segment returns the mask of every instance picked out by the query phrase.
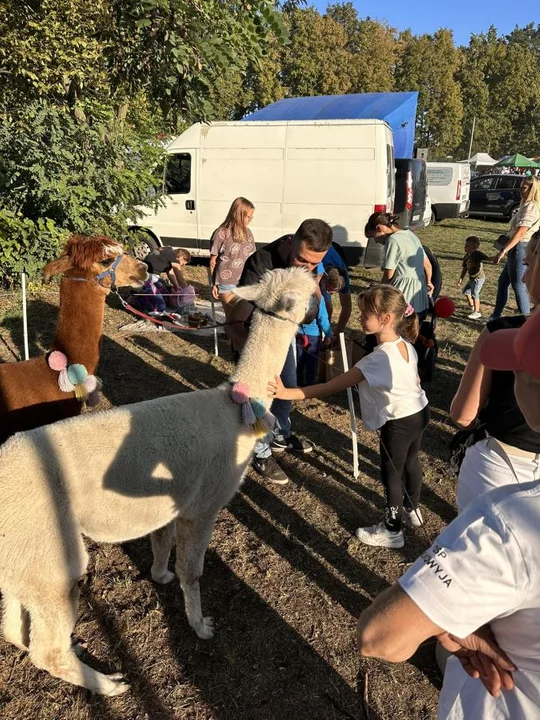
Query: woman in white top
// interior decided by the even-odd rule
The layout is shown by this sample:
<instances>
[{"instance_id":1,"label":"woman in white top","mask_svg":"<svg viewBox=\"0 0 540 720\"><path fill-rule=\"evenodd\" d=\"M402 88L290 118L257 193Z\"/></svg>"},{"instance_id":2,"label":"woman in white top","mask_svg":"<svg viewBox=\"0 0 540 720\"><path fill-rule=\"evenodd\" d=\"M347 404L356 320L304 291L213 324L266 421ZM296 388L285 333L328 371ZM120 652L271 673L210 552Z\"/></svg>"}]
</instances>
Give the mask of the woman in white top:
<instances>
[{"instance_id":1,"label":"woman in white top","mask_svg":"<svg viewBox=\"0 0 540 720\"><path fill-rule=\"evenodd\" d=\"M301 388L285 388L278 376L269 385L269 396L285 400L296 400L326 397L358 384L363 423L367 430L380 430L381 478L385 489L386 501L384 520L372 526L357 528L356 537L365 544L393 548L403 548L402 520L412 527L419 527L423 521L418 506L423 478L422 469L418 457L422 436L429 420L428 400L420 384L417 367L417 355L412 345L418 334L418 318L400 291L389 285L377 285L371 287L359 297L360 318L363 331L375 335L377 344L373 352L363 358L349 371L325 383ZM402 476L405 480L405 499Z\"/></svg>"},{"instance_id":2,"label":"woman in white top","mask_svg":"<svg viewBox=\"0 0 540 720\"><path fill-rule=\"evenodd\" d=\"M526 316L530 314L530 304L527 290L523 281L523 275L525 270L524 261L528 243L534 233L540 229L540 179L526 176L520 187L521 201L519 210L512 219L507 244L495 257L495 262L499 263L507 256L507 261L499 277L495 308L489 320L500 318L508 301L510 285L515 295L519 313Z\"/></svg>"}]
</instances>

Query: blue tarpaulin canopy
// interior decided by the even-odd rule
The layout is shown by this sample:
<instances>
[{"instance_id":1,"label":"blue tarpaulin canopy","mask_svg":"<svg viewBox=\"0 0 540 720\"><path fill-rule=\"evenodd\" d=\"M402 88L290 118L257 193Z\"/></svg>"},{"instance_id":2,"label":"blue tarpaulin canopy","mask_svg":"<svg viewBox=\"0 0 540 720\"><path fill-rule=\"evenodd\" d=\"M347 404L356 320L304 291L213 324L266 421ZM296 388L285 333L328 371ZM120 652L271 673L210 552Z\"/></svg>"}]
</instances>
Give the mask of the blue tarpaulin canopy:
<instances>
[{"instance_id":1,"label":"blue tarpaulin canopy","mask_svg":"<svg viewBox=\"0 0 540 720\"><path fill-rule=\"evenodd\" d=\"M395 157L408 158L413 157L415 126L418 92L384 92L382 93L371 93L289 98L280 100L261 109L244 118L247 121L356 119L378 119L385 120L393 130Z\"/></svg>"}]
</instances>

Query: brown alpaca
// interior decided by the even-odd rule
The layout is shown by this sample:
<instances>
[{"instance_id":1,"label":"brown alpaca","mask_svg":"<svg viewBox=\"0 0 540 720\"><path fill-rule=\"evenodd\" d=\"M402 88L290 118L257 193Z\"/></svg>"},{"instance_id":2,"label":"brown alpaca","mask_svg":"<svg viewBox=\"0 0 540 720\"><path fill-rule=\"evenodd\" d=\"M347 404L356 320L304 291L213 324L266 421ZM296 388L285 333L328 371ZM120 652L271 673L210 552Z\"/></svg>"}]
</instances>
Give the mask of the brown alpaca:
<instances>
[{"instance_id":1,"label":"brown alpaca","mask_svg":"<svg viewBox=\"0 0 540 720\"><path fill-rule=\"evenodd\" d=\"M59 350L67 356L69 364L79 363L85 366L89 374L94 374L98 366L104 316L105 300L111 288L113 271L116 285L140 287L147 277L147 267L140 261L123 253L123 247L109 237L72 235L69 239L62 255L44 268L43 276L46 283L55 275L61 273L59 317L51 350ZM15 363L0 364L0 444L15 433L55 422L79 414L83 406L72 393L62 392L58 386L58 372L50 369L45 356ZM104 272L104 277L98 278Z\"/></svg>"}]
</instances>

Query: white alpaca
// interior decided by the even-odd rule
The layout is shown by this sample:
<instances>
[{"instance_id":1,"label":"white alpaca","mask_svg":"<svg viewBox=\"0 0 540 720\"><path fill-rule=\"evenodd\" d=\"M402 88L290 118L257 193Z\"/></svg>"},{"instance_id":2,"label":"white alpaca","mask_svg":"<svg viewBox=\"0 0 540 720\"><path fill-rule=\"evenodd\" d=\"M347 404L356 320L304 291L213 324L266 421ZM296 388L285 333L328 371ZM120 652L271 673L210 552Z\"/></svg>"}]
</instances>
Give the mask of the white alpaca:
<instances>
[{"instance_id":1,"label":"white alpaca","mask_svg":"<svg viewBox=\"0 0 540 720\"><path fill-rule=\"evenodd\" d=\"M242 423L240 406L231 399L231 383L242 382L250 388L250 397L262 399L267 406L266 382L280 372L298 323L304 318L316 284L307 272L299 268L268 272L258 285L239 289L236 294L257 304L248 340L231 381L216 388L155 399L104 412L85 415L15 435L0 450L0 582L4 603L3 628L5 639L28 651L34 664L60 678L100 694L118 695L128 688L121 675L104 675L83 664L71 646L71 634L77 618L78 582L86 570L88 560L83 535L101 542L124 542L152 533L153 562L152 575L157 582L169 582L174 576L167 568L176 519L176 568L184 594L187 619L200 638L212 638L212 620L202 616L199 583L206 551L218 512L237 492L250 462L256 439L251 427Z\"/></svg>"}]
</instances>

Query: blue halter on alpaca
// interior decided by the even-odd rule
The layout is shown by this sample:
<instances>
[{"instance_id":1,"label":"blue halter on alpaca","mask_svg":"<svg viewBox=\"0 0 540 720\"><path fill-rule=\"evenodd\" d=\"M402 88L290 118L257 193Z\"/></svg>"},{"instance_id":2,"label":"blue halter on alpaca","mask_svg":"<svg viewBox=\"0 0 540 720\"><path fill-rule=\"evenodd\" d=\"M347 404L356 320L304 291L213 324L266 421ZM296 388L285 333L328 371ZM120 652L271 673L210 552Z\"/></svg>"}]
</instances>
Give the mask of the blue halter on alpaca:
<instances>
[{"instance_id":1,"label":"blue halter on alpaca","mask_svg":"<svg viewBox=\"0 0 540 720\"><path fill-rule=\"evenodd\" d=\"M117 256L113 262L107 269L96 276L93 280L98 284L103 287L104 287L99 281L110 275L111 281L111 285L110 289L115 291L116 287L115 283L116 281L116 269L122 258L124 253L122 253ZM86 282L90 281L88 278L65 276L72 280Z\"/></svg>"},{"instance_id":2,"label":"blue halter on alpaca","mask_svg":"<svg viewBox=\"0 0 540 720\"><path fill-rule=\"evenodd\" d=\"M116 257L113 263L104 271L96 276L95 281L99 283L100 280L110 276L111 280L111 289L115 289L116 277L116 269L121 260L123 256L123 253Z\"/></svg>"}]
</instances>

